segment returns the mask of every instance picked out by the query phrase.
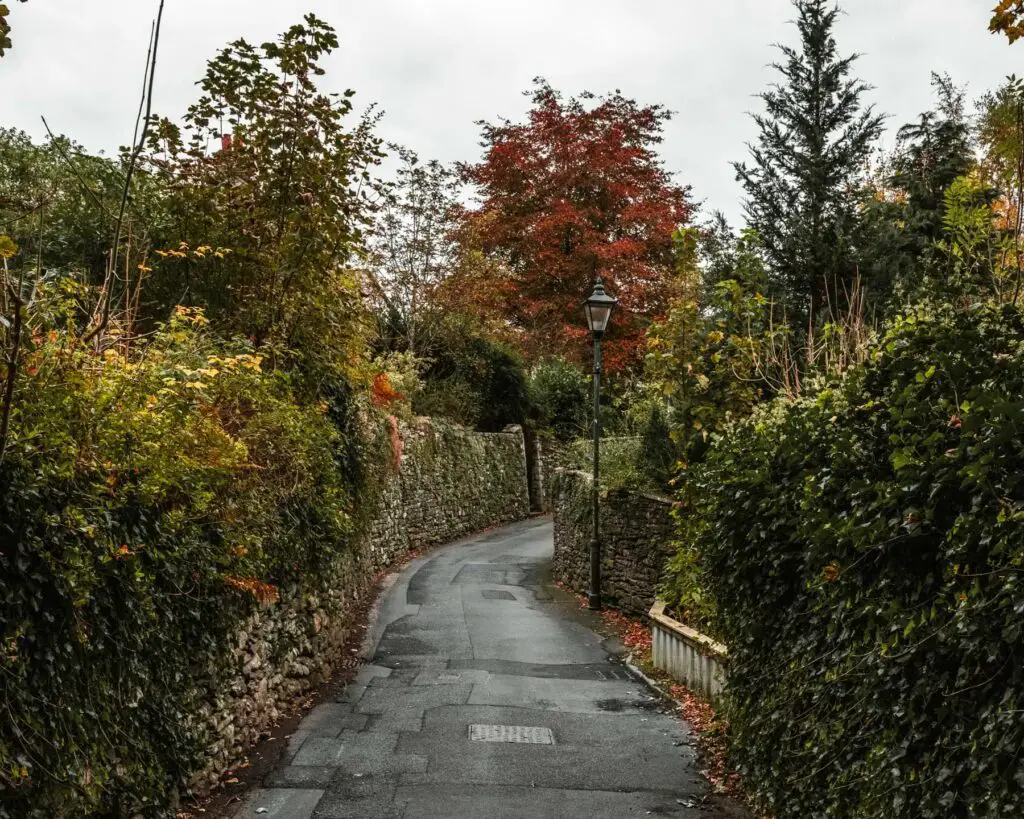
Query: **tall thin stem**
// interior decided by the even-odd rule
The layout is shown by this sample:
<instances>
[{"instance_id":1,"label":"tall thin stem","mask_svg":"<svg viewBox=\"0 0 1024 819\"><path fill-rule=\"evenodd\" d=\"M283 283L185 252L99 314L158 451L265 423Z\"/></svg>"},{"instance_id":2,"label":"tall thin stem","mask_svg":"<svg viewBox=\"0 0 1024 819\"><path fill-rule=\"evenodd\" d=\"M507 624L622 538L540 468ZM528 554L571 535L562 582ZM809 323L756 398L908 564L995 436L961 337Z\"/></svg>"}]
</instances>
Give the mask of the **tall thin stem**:
<instances>
[{"instance_id":1,"label":"tall thin stem","mask_svg":"<svg viewBox=\"0 0 1024 819\"><path fill-rule=\"evenodd\" d=\"M160 0L157 17L151 31L150 47L148 52L144 82L143 100L145 104L145 116L141 123L141 135L139 131L142 108L141 102L133 137L138 136L129 159L116 224L113 243L108 263L108 270L104 287L102 315L100 321L82 339L86 344L104 330L109 323L113 289L113 280L116 274L118 254L127 206L130 199L131 185L137 163L147 140L152 117L153 92L161 27L165 0Z\"/></svg>"},{"instance_id":2,"label":"tall thin stem","mask_svg":"<svg viewBox=\"0 0 1024 819\"><path fill-rule=\"evenodd\" d=\"M593 538L590 548L591 578L589 600L589 608L596 611L602 609L601 594L601 555L599 507L600 503L600 447L601 429L600 406L601 356L601 337L595 333L594 339L593 406Z\"/></svg>"}]
</instances>

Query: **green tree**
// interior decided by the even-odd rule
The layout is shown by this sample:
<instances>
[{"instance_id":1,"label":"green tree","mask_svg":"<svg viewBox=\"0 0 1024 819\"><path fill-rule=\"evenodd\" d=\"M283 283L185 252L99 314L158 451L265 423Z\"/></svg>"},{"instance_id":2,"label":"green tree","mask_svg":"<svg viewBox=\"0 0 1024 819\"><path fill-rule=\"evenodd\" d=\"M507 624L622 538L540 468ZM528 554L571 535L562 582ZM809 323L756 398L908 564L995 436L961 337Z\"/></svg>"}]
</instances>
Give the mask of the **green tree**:
<instances>
[{"instance_id":1,"label":"green tree","mask_svg":"<svg viewBox=\"0 0 1024 819\"><path fill-rule=\"evenodd\" d=\"M536 408L541 426L552 431L556 438L565 443L586 435L589 421L591 401L591 381L577 365L563 358L549 357L538 362L531 369L529 387L532 400Z\"/></svg>"},{"instance_id":2,"label":"green tree","mask_svg":"<svg viewBox=\"0 0 1024 819\"><path fill-rule=\"evenodd\" d=\"M11 27L7 19L10 13L9 8L6 4L0 2L0 59L4 56L7 50L11 48L12 44L10 37ZM17 0L22 3L27 2L27 0Z\"/></svg>"},{"instance_id":3,"label":"green tree","mask_svg":"<svg viewBox=\"0 0 1024 819\"><path fill-rule=\"evenodd\" d=\"M224 332L249 335L259 347L271 341L301 352L306 359L329 359L344 370L362 354L365 324L357 279L350 266L362 252L364 231L372 215L367 192L375 186L369 170L381 159L380 141L373 135L373 108L350 125L353 90L332 94L321 90L317 80L326 73L319 62L339 45L333 28L310 14L275 41L255 47L239 39L210 62L200 85L202 96L186 113L183 130L163 119L150 137L149 166L174 190L162 261L155 266L152 294L161 308L178 303L202 306ZM194 252L175 251L181 241Z\"/></svg>"},{"instance_id":4,"label":"green tree","mask_svg":"<svg viewBox=\"0 0 1024 819\"><path fill-rule=\"evenodd\" d=\"M465 426L493 432L499 431L509 424L524 424L532 413L527 377L522 359L514 349L492 339L483 332L474 318L451 312L437 321L429 344L421 348L425 362L422 391L414 397L413 408L417 414L444 416Z\"/></svg>"},{"instance_id":5,"label":"green tree","mask_svg":"<svg viewBox=\"0 0 1024 819\"><path fill-rule=\"evenodd\" d=\"M399 146L392 146L401 161L395 181L388 185L369 241L371 253L368 264L374 299L379 309L391 314L390 326L404 328L406 350L415 354L421 345L428 343L432 325L439 312L431 309L431 298L436 287L453 269L456 250L453 235L458 223L458 194L461 186L456 172L434 160L422 164L414 152Z\"/></svg>"},{"instance_id":6,"label":"green tree","mask_svg":"<svg viewBox=\"0 0 1024 819\"><path fill-rule=\"evenodd\" d=\"M735 163L737 178L746 190L745 208L750 226L759 232L769 267L793 309L813 315L840 294L844 285L853 279L857 265L854 246L858 225L858 201L854 190L884 121L860 100L869 87L850 75L857 55L839 57L833 31L840 11L825 0L795 0L800 49L780 44L783 61L772 64L782 79L760 95L765 107L764 113L752 115L760 131L757 143L751 146L752 163Z\"/></svg>"},{"instance_id":7,"label":"green tree","mask_svg":"<svg viewBox=\"0 0 1024 819\"><path fill-rule=\"evenodd\" d=\"M75 277L84 283L98 286L103 282L124 180L127 152L117 159L89 154L67 137L55 136L38 145L23 132L0 128L0 233L7 233L23 250L11 260L11 269L17 271L25 265ZM126 268L130 276L137 276L137 265L142 262L148 246L150 227L160 223L163 194L159 181L143 174L135 175L121 247L121 279Z\"/></svg>"},{"instance_id":8,"label":"green tree","mask_svg":"<svg viewBox=\"0 0 1024 819\"><path fill-rule=\"evenodd\" d=\"M670 411L665 421L671 425L683 465L702 459L713 437L730 418L744 417L765 393L779 386L764 366L760 354L770 330L771 306L761 289L766 279L756 236L749 234L738 241L721 235L713 245L711 264L716 266L718 279L708 293L702 293L699 283L707 271L701 269L702 247L697 230L687 229L675 234L679 281L683 283L665 319L648 330L645 379L658 386Z\"/></svg>"},{"instance_id":9,"label":"green tree","mask_svg":"<svg viewBox=\"0 0 1024 819\"><path fill-rule=\"evenodd\" d=\"M1004 271L1012 267L1014 302L1019 298L1021 273L1024 269L1024 249L1022 241L1024 230L1024 80L1011 76L999 89L982 97L979 103L979 118L978 133L981 156L979 171L980 182L993 190L995 224L1001 239L999 262Z\"/></svg>"},{"instance_id":10,"label":"green tree","mask_svg":"<svg viewBox=\"0 0 1024 819\"><path fill-rule=\"evenodd\" d=\"M927 272L938 264L936 243L943 237L947 191L956 179L968 173L974 165L971 126L965 111L965 94L948 76L933 74L932 80L938 99L933 109L921 114L917 122L905 124L898 132L896 149L867 191L861 261L874 303L895 308L918 291Z\"/></svg>"}]
</instances>

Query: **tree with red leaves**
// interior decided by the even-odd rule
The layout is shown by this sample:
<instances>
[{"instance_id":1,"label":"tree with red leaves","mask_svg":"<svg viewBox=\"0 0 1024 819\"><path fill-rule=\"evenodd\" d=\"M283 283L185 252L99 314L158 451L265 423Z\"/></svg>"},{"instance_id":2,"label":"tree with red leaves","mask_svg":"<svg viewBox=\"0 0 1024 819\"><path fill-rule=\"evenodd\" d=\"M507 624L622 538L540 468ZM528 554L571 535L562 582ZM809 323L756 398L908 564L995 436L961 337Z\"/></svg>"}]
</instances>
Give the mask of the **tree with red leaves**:
<instances>
[{"instance_id":1,"label":"tree with red leaves","mask_svg":"<svg viewBox=\"0 0 1024 819\"><path fill-rule=\"evenodd\" d=\"M472 302L476 293L484 291L491 311L498 307L514 338L530 359L553 354L580 360L589 348L582 304L598 274L621 303L608 337L606 364L610 370L624 369L639 360L645 328L666 310L674 268L672 234L692 214L688 188L676 185L655 152L670 112L660 105L642 107L619 92L601 97L588 93L566 100L543 79L536 79L527 123L483 124L483 162L462 168L466 180L477 186L479 207L464 213L463 232L490 263L484 267L496 279L487 287L463 287L457 274L448 287L448 298Z\"/></svg>"}]
</instances>

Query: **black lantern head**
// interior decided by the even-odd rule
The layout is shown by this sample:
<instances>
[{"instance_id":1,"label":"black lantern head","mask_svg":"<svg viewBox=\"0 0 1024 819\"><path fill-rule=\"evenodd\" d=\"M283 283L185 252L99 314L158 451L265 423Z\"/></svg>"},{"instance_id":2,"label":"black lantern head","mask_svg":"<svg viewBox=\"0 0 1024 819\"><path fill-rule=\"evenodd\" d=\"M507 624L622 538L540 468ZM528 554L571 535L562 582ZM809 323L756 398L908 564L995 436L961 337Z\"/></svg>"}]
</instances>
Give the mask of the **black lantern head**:
<instances>
[{"instance_id":1,"label":"black lantern head","mask_svg":"<svg viewBox=\"0 0 1024 819\"><path fill-rule=\"evenodd\" d=\"M586 314L589 327L593 336L598 338L602 337L608 326L614 307L618 303L616 299L606 293L601 279L597 278L593 292L585 303Z\"/></svg>"}]
</instances>

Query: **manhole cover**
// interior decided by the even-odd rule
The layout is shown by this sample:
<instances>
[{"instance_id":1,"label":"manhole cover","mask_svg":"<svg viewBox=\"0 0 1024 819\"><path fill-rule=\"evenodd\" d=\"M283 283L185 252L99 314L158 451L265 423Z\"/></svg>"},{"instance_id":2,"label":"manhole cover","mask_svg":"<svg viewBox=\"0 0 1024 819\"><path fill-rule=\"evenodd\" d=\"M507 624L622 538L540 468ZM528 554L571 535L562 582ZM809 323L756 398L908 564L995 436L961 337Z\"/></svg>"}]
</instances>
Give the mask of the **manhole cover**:
<instances>
[{"instance_id":1,"label":"manhole cover","mask_svg":"<svg viewBox=\"0 0 1024 819\"><path fill-rule=\"evenodd\" d=\"M469 737L471 741L541 744L554 745L553 734L549 728L539 727L500 725L470 724L469 729Z\"/></svg>"},{"instance_id":2,"label":"manhole cover","mask_svg":"<svg viewBox=\"0 0 1024 819\"><path fill-rule=\"evenodd\" d=\"M486 589L481 592L483 599L498 600L516 600L515 596L510 592L502 590L496 590Z\"/></svg>"}]
</instances>

